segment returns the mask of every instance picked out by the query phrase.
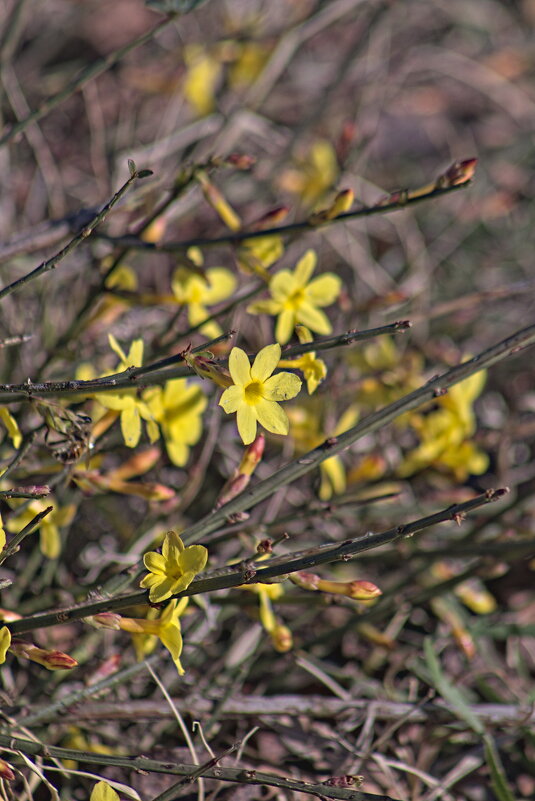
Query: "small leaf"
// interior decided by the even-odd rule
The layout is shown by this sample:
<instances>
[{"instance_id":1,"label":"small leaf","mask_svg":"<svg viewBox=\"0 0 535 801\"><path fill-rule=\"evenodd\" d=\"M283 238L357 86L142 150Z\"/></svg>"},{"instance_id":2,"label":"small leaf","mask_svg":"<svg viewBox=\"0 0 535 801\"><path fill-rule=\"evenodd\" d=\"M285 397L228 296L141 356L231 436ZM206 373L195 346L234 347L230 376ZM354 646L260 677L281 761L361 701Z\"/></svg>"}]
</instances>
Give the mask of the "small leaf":
<instances>
[{"instance_id":1,"label":"small leaf","mask_svg":"<svg viewBox=\"0 0 535 801\"><path fill-rule=\"evenodd\" d=\"M131 178L135 176L137 172L136 164L135 163L132 159L128 159L128 166Z\"/></svg>"},{"instance_id":2,"label":"small leaf","mask_svg":"<svg viewBox=\"0 0 535 801\"><path fill-rule=\"evenodd\" d=\"M137 178L142 179L146 177L148 177L154 174L152 170L148 169L143 169L137 173Z\"/></svg>"}]
</instances>

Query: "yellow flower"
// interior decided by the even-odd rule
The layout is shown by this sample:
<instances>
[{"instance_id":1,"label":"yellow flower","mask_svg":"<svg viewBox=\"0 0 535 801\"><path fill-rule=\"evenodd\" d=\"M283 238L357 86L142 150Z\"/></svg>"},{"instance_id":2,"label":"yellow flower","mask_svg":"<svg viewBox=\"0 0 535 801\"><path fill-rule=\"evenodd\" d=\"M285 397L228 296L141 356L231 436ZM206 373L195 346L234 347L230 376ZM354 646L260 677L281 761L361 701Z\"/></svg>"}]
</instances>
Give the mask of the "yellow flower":
<instances>
[{"instance_id":1,"label":"yellow flower","mask_svg":"<svg viewBox=\"0 0 535 801\"><path fill-rule=\"evenodd\" d=\"M188 319L191 326L199 325L210 316L206 306L215 304L230 297L236 289L236 280L233 274L227 269L220 267L208 268L203 276L185 267L178 267L172 278L172 290L177 303L188 306ZM215 338L221 334L221 329L216 322L211 321L201 326L200 330L203 335L211 339Z\"/></svg>"},{"instance_id":2,"label":"yellow flower","mask_svg":"<svg viewBox=\"0 0 535 801\"><path fill-rule=\"evenodd\" d=\"M339 295L341 288L341 281L334 273L326 273L310 281L317 259L314 250L308 250L296 265L295 271L281 270L272 279L269 284L269 290L273 299L253 303L247 309L250 313L257 314L265 313L278 316L276 328L276 340L283 344L289 340L296 324L302 323L314 332L325 335L331 333L332 329L329 319L319 307L331 305Z\"/></svg>"},{"instance_id":3,"label":"yellow flower","mask_svg":"<svg viewBox=\"0 0 535 801\"><path fill-rule=\"evenodd\" d=\"M128 447L137 447L141 434L141 419L147 420L147 432L152 443L159 438L159 431L152 414L146 403L138 396L137 391L133 389L115 393L109 392L95 394L94 396L103 407L120 412L121 429L125 443ZM133 341L128 354L124 352L113 335L109 333L108 338L110 346L120 359L119 371L123 371L130 367L141 367L143 358L143 339L138 339Z\"/></svg>"},{"instance_id":4,"label":"yellow flower","mask_svg":"<svg viewBox=\"0 0 535 801\"><path fill-rule=\"evenodd\" d=\"M270 636L274 648L279 652L285 652L291 649L292 645L292 636L290 630L285 626L279 623L273 609L272 601L279 599L285 592L281 583L255 583L236 586L236 589L240 589L250 591L258 595L259 599L259 618L262 625L265 630Z\"/></svg>"},{"instance_id":5,"label":"yellow flower","mask_svg":"<svg viewBox=\"0 0 535 801\"><path fill-rule=\"evenodd\" d=\"M6 653L10 646L11 642L11 636L10 631L7 626L3 626L0 630L0 664L4 663L6 659Z\"/></svg>"},{"instance_id":6,"label":"yellow flower","mask_svg":"<svg viewBox=\"0 0 535 801\"><path fill-rule=\"evenodd\" d=\"M56 507L45 517L41 521L39 525L40 537L40 549L42 554L49 559L55 559L59 556L61 549L60 529L69 525L72 521L76 512L76 507L71 504L63 507ZM28 525L35 516L50 505L50 497L45 500L38 500L32 501L8 520L5 526L9 532L16 533Z\"/></svg>"},{"instance_id":7,"label":"yellow flower","mask_svg":"<svg viewBox=\"0 0 535 801\"><path fill-rule=\"evenodd\" d=\"M288 433L289 423L287 415L277 403L296 397L301 387L301 380L291 373L283 372L276 375L271 375L280 360L281 350L280 345L274 344L265 347L258 353L251 367L246 352L236 347L232 349L229 359L229 369L234 385L225 390L220 400L220 404L227 413L237 412L237 424L239 433L245 445L251 443L256 438L257 421L270 432L284 435Z\"/></svg>"},{"instance_id":8,"label":"yellow flower","mask_svg":"<svg viewBox=\"0 0 535 801\"><path fill-rule=\"evenodd\" d=\"M186 63L187 71L183 89L184 96L200 116L210 113L215 107L215 92L221 70L221 62L204 49L202 45L194 43L187 45L184 49L184 58Z\"/></svg>"},{"instance_id":9,"label":"yellow flower","mask_svg":"<svg viewBox=\"0 0 535 801\"><path fill-rule=\"evenodd\" d=\"M310 351L293 360L280 360L279 367L289 367L294 369L298 369L302 372L307 384L307 388L309 395L313 394L319 385L325 378L327 374L327 369L324 361L316 357L315 351ZM305 326L297 325L296 330L300 343L306 343L312 342L312 335Z\"/></svg>"},{"instance_id":10,"label":"yellow flower","mask_svg":"<svg viewBox=\"0 0 535 801\"><path fill-rule=\"evenodd\" d=\"M437 403L439 408L425 415L412 415L411 424L419 436L420 444L413 450L407 454L398 469L398 474L402 477L406 477L430 465L450 471L457 481L465 481L470 474L479 475L487 469L489 460L487 454L480 450L470 439L476 429L476 421L472 405L481 392L485 381L485 373L481 372L474 375L450 389L448 393L438 399Z\"/></svg>"},{"instance_id":11,"label":"yellow flower","mask_svg":"<svg viewBox=\"0 0 535 801\"><path fill-rule=\"evenodd\" d=\"M208 552L204 546L196 545L185 547L180 537L175 532L171 531L166 534L162 549L162 553L150 552L144 555L144 564L149 573L140 581L140 586L149 589L149 600L154 603L159 603L187 588L197 574L203 570L207 562Z\"/></svg>"},{"instance_id":12,"label":"yellow flower","mask_svg":"<svg viewBox=\"0 0 535 801\"><path fill-rule=\"evenodd\" d=\"M172 463L180 467L185 465L188 460L190 447L198 442L202 433L202 414L207 404L207 399L199 386L194 384L188 384L187 379L173 379L165 384L164 388L158 387L150 390L144 397L156 421L160 424L168 455Z\"/></svg>"},{"instance_id":13,"label":"yellow flower","mask_svg":"<svg viewBox=\"0 0 535 801\"><path fill-rule=\"evenodd\" d=\"M295 159L295 167L284 171L279 182L283 189L299 195L305 204L311 206L323 197L328 190L332 188L338 176L339 170L335 151L328 140L317 139L304 155Z\"/></svg>"},{"instance_id":14,"label":"yellow flower","mask_svg":"<svg viewBox=\"0 0 535 801\"><path fill-rule=\"evenodd\" d=\"M180 618L188 603L188 598L174 599L168 604L158 620L119 617L117 628L131 633L135 635L143 635L156 636L169 651L180 675L185 674L180 659L183 647L183 642L181 631ZM190 548L200 548L203 546L190 546Z\"/></svg>"},{"instance_id":15,"label":"yellow flower","mask_svg":"<svg viewBox=\"0 0 535 801\"><path fill-rule=\"evenodd\" d=\"M91 793L90 801L120 801L119 795L117 793L106 781L99 781L94 787Z\"/></svg>"}]
</instances>

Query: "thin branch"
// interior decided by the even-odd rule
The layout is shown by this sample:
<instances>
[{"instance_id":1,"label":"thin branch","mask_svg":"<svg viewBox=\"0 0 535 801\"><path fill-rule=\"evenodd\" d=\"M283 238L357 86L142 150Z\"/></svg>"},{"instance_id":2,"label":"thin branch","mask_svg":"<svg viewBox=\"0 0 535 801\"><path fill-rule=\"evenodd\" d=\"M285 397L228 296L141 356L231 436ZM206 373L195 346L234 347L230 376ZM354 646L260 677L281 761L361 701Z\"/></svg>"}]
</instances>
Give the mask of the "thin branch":
<instances>
[{"instance_id":1,"label":"thin branch","mask_svg":"<svg viewBox=\"0 0 535 801\"><path fill-rule=\"evenodd\" d=\"M174 597L178 598L231 588L244 584L263 583L296 571L308 569L317 565L347 560L365 551L412 536L419 531L445 521L458 520L470 511L500 499L508 489L490 490L466 502L454 505L436 513L379 533L368 532L362 536L339 543L331 543L302 551L292 552L265 562L245 561L236 566L219 569L193 581L188 588ZM6 624L14 636L36 629L47 627L107 611L123 609L147 601L147 591L141 591L118 597L103 599L48 613L41 613Z\"/></svg>"},{"instance_id":2,"label":"thin branch","mask_svg":"<svg viewBox=\"0 0 535 801\"><path fill-rule=\"evenodd\" d=\"M14 384L0 384L0 404L28 400L45 395L50 396L73 395L88 395L100 392L117 392L142 388L162 384L171 379L196 375L190 366L181 364L184 360L183 354L179 353L142 367L132 368L104 377L90 380L72 380L49 382ZM312 350L320 351L346 346L358 341L363 341L387 334L394 334L406 331L410 326L410 321L399 321L381 327L359 331L352 330L341 335L323 340L317 340L313 343L305 343L293 346L283 352L284 357L294 357ZM208 350L214 345L233 336L235 331L231 331L192 349L192 354ZM218 364L225 364L227 359L214 360Z\"/></svg>"},{"instance_id":3,"label":"thin branch","mask_svg":"<svg viewBox=\"0 0 535 801\"><path fill-rule=\"evenodd\" d=\"M0 139L0 147L8 143L31 124L40 120L56 107L84 86L91 80L97 77L112 67L129 53L148 42L173 22L176 17L176 13L170 13L167 17L150 30L103 58L92 63L78 75L71 80L63 90L45 100L39 108L32 112L26 117L13 125Z\"/></svg>"},{"instance_id":4,"label":"thin branch","mask_svg":"<svg viewBox=\"0 0 535 801\"><path fill-rule=\"evenodd\" d=\"M126 768L130 770L183 776L195 780L200 774L205 778L253 786L270 786L317 796L318 798L343 799L347 801L393 801L389 796L370 794L325 783L312 783L286 778L252 769L213 767L202 768L202 774L199 767L194 765L157 761L141 756L112 756L53 746L0 733L0 747L28 754L41 756L45 759L69 759L101 766L105 765Z\"/></svg>"},{"instance_id":5,"label":"thin branch","mask_svg":"<svg viewBox=\"0 0 535 801\"><path fill-rule=\"evenodd\" d=\"M133 183L139 178L151 173L145 171L139 172L133 167L130 177L126 182L111 199L79 232L69 243L56 254L49 259L43 262L31 271L0 290L0 301L27 283L54 269L58 264L92 234L95 227L105 219L110 211L125 194Z\"/></svg>"},{"instance_id":6,"label":"thin branch","mask_svg":"<svg viewBox=\"0 0 535 801\"><path fill-rule=\"evenodd\" d=\"M13 537L0 553L0 565L8 558L18 551L21 543L28 536L40 525L42 519L48 515L53 509L52 505L37 514L35 516L26 526Z\"/></svg>"},{"instance_id":7,"label":"thin branch","mask_svg":"<svg viewBox=\"0 0 535 801\"><path fill-rule=\"evenodd\" d=\"M470 181L461 184L441 187L431 183L427 191L415 190L402 190L391 195L395 199L389 202L380 201L379 203L343 213L332 219L319 222L311 218L263 230L230 232L219 237L200 237L174 242L146 242L134 236L112 237L102 233L97 235L114 245L158 253L171 253L182 252L192 247L210 247L220 245L239 245L244 242L276 235L284 235L298 232L318 230L328 225L402 210L423 201L430 200L466 188Z\"/></svg>"}]
</instances>

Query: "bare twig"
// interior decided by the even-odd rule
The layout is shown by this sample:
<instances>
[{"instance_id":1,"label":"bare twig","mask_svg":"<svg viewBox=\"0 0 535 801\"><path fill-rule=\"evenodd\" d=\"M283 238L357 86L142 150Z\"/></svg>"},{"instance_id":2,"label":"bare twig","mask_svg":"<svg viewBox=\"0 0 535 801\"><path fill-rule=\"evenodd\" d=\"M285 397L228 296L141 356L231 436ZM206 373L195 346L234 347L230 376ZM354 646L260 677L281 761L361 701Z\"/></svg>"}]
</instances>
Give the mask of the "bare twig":
<instances>
[{"instance_id":1,"label":"bare twig","mask_svg":"<svg viewBox=\"0 0 535 801\"><path fill-rule=\"evenodd\" d=\"M103 221L111 210L125 194L133 183L139 178L149 174L146 170L138 173L134 166L131 171L130 177L99 213L95 215L67 245L51 258L43 262L31 271L0 290L0 301L29 282L54 269L59 263L92 234L96 226Z\"/></svg>"}]
</instances>

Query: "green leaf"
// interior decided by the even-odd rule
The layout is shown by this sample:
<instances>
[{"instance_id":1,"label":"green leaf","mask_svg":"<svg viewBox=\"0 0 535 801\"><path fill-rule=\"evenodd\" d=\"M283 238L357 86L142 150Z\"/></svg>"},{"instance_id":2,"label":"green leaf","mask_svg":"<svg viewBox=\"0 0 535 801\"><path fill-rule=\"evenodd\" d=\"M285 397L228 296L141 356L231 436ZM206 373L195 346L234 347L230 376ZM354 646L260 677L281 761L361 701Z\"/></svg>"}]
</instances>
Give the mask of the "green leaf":
<instances>
[{"instance_id":1,"label":"green leaf","mask_svg":"<svg viewBox=\"0 0 535 801\"><path fill-rule=\"evenodd\" d=\"M131 178L132 177L136 176L137 172L136 164L135 163L132 159L128 159L128 167L130 174Z\"/></svg>"},{"instance_id":2,"label":"green leaf","mask_svg":"<svg viewBox=\"0 0 535 801\"><path fill-rule=\"evenodd\" d=\"M437 691L457 713L462 720L474 731L480 735L484 735L484 728L482 722L474 713L464 698L460 690L453 685L446 677L442 670L438 659L434 651L434 644L432 639L428 637L424 641L424 652L427 666L431 675L431 679Z\"/></svg>"},{"instance_id":3,"label":"green leaf","mask_svg":"<svg viewBox=\"0 0 535 801\"><path fill-rule=\"evenodd\" d=\"M488 734L483 737L486 761L490 771L492 787L499 801L515 801L515 797L511 791L505 773L504 768L493 738Z\"/></svg>"}]
</instances>

